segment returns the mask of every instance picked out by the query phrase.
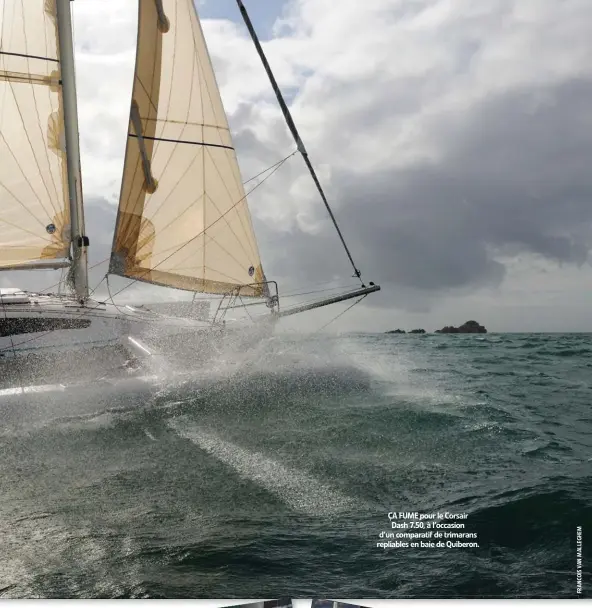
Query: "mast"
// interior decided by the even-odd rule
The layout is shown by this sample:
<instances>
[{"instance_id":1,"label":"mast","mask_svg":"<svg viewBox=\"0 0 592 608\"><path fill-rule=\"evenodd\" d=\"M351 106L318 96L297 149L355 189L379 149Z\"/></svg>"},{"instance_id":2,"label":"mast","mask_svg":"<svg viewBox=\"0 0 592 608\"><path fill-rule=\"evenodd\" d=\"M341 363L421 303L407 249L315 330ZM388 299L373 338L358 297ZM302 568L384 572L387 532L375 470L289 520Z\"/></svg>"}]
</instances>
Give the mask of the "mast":
<instances>
[{"instance_id":1,"label":"mast","mask_svg":"<svg viewBox=\"0 0 592 608\"><path fill-rule=\"evenodd\" d=\"M88 258L87 249L89 241L85 233L81 177L77 98L75 76L74 54L70 0L56 0L58 32L59 36L59 49L65 130L68 182L72 243L72 275L74 287L78 300L82 303L88 299Z\"/></svg>"},{"instance_id":2,"label":"mast","mask_svg":"<svg viewBox=\"0 0 592 608\"><path fill-rule=\"evenodd\" d=\"M354 270L354 277L358 278L361 282L361 272L358 270L329 204L325 194L310 160L306 149L302 141L287 105L271 69L249 16L242 0L236 0L248 30L254 43L271 83L289 128L294 138L298 148L311 174L313 180L316 186L338 234L349 260Z\"/></svg>"}]
</instances>

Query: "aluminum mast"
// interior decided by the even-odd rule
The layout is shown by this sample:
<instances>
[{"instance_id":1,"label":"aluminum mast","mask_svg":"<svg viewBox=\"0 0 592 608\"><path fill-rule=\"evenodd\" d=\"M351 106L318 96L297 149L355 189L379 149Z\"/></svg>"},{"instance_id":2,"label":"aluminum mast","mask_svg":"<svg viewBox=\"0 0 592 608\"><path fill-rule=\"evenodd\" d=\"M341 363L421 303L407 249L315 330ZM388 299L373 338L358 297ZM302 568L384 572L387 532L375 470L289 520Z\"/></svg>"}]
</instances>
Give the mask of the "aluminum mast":
<instances>
[{"instance_id":1,"label":"aluminum mast","mask_svg":"<svg viewBox=\"0 0 592 608\"><path fill-rule=\"evenodd\" d=\"M72 277L77 298L82 303L88 299L88 258L87 249L89 242L85 232L81 177L77 100L75 76L74 54L70 0L56 0L58 32L59 36L59 50L66 145L72 245Z\"/></svg>"}]
</instances>

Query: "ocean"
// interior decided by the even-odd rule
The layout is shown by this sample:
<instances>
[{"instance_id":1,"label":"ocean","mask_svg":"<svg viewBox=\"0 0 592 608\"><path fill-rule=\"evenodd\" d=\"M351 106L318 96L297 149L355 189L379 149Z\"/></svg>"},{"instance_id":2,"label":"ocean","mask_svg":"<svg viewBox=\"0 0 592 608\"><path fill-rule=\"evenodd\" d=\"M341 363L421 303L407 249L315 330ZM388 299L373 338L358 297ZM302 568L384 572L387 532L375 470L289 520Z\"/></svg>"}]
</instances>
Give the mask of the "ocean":
<instances>
[{"instance_id":1,"label":"ocean","mask_svg":"<svg viewBox=\"0 0 592 608\"><path fill-rule=\"evenodd\" d=\"M91 386L79 397L45 396L0 409L0 598L123 598L355 597L360 598L576 597L576 530L583 530L581 581L586 595L592 588L592 334L389 335L367 334L302 336L281 334L259 344L253 352L224 352L206 368L181 381L165 369L150 392L131 388L115 397ZM427 533L417 522L455 523L457 528L439 528L439 533L469 534L436 546L435 527L426 538L400 537L399 543L422 542L425 547L397 546L395 533Z\"/></svg>"}]
</instances>

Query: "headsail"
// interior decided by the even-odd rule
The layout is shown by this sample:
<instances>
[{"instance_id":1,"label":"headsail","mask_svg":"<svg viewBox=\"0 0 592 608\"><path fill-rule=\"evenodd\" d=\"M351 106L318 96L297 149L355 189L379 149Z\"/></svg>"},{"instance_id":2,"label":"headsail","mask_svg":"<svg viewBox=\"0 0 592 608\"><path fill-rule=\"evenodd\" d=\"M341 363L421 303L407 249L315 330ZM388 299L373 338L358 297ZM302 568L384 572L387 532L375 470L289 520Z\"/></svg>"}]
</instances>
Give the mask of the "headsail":
<instances>
[{"instance_id":1,"label":"headsail","mask_svg":"<svg viewBox=\"0 0 592 608\"><path fill-rule=\"evenodd\" d=\"M198 16L192 0L142 0L140 4L137 57L123 181L109 272L130 278L180 289L218 294L226 293L241 285L241 296L267 296L267 289L260 284L265 281L255 236L226 116Z\"/></svg>"},{"instance_id":2,"label":"headsail","mask_svg":"<svg viewBox=\"0 0 592 608\"><path fill-rule=\"evenodd\" d=\"M52 267L51 261L68 258L71 238L66 158L57 24L55 0L0 0L0 269L35 267L41 261Z\"/></svg>"}]
</instances>

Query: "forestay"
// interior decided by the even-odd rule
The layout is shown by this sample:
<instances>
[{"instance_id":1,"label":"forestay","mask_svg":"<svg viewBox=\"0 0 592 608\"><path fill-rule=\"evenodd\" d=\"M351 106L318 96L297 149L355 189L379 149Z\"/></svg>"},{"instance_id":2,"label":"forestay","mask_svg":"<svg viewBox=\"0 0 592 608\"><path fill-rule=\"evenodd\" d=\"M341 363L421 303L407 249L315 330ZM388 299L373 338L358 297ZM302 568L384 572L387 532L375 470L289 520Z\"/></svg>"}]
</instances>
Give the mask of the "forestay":
<instances>
[{"instance_id":1,"label":"forestay","mask_svg":"<svg viewBox=\"0 0 592 608\"><path fill-rule=\"evenodd\" d=\"M62 98L60 79L59 48L55 0L0 0L0 270L31 266L46 261L51 268L51 261L68 258L71 238Z\"/></svg>"},{"instance_id":2,"label":"forestay","mask_svg":"<svg viewBox=\"0 0 592 608\"><path fill-rule=\"evenodd\" d=\"M175 288L217 294L228 293L240 286L242 296L265 296L267 292L257 244L226 116L198 16L192 0L141 0L140 5L137 56L124 173L110 267L110 272L134 279Z\"/></svg>"}]
</instances>

